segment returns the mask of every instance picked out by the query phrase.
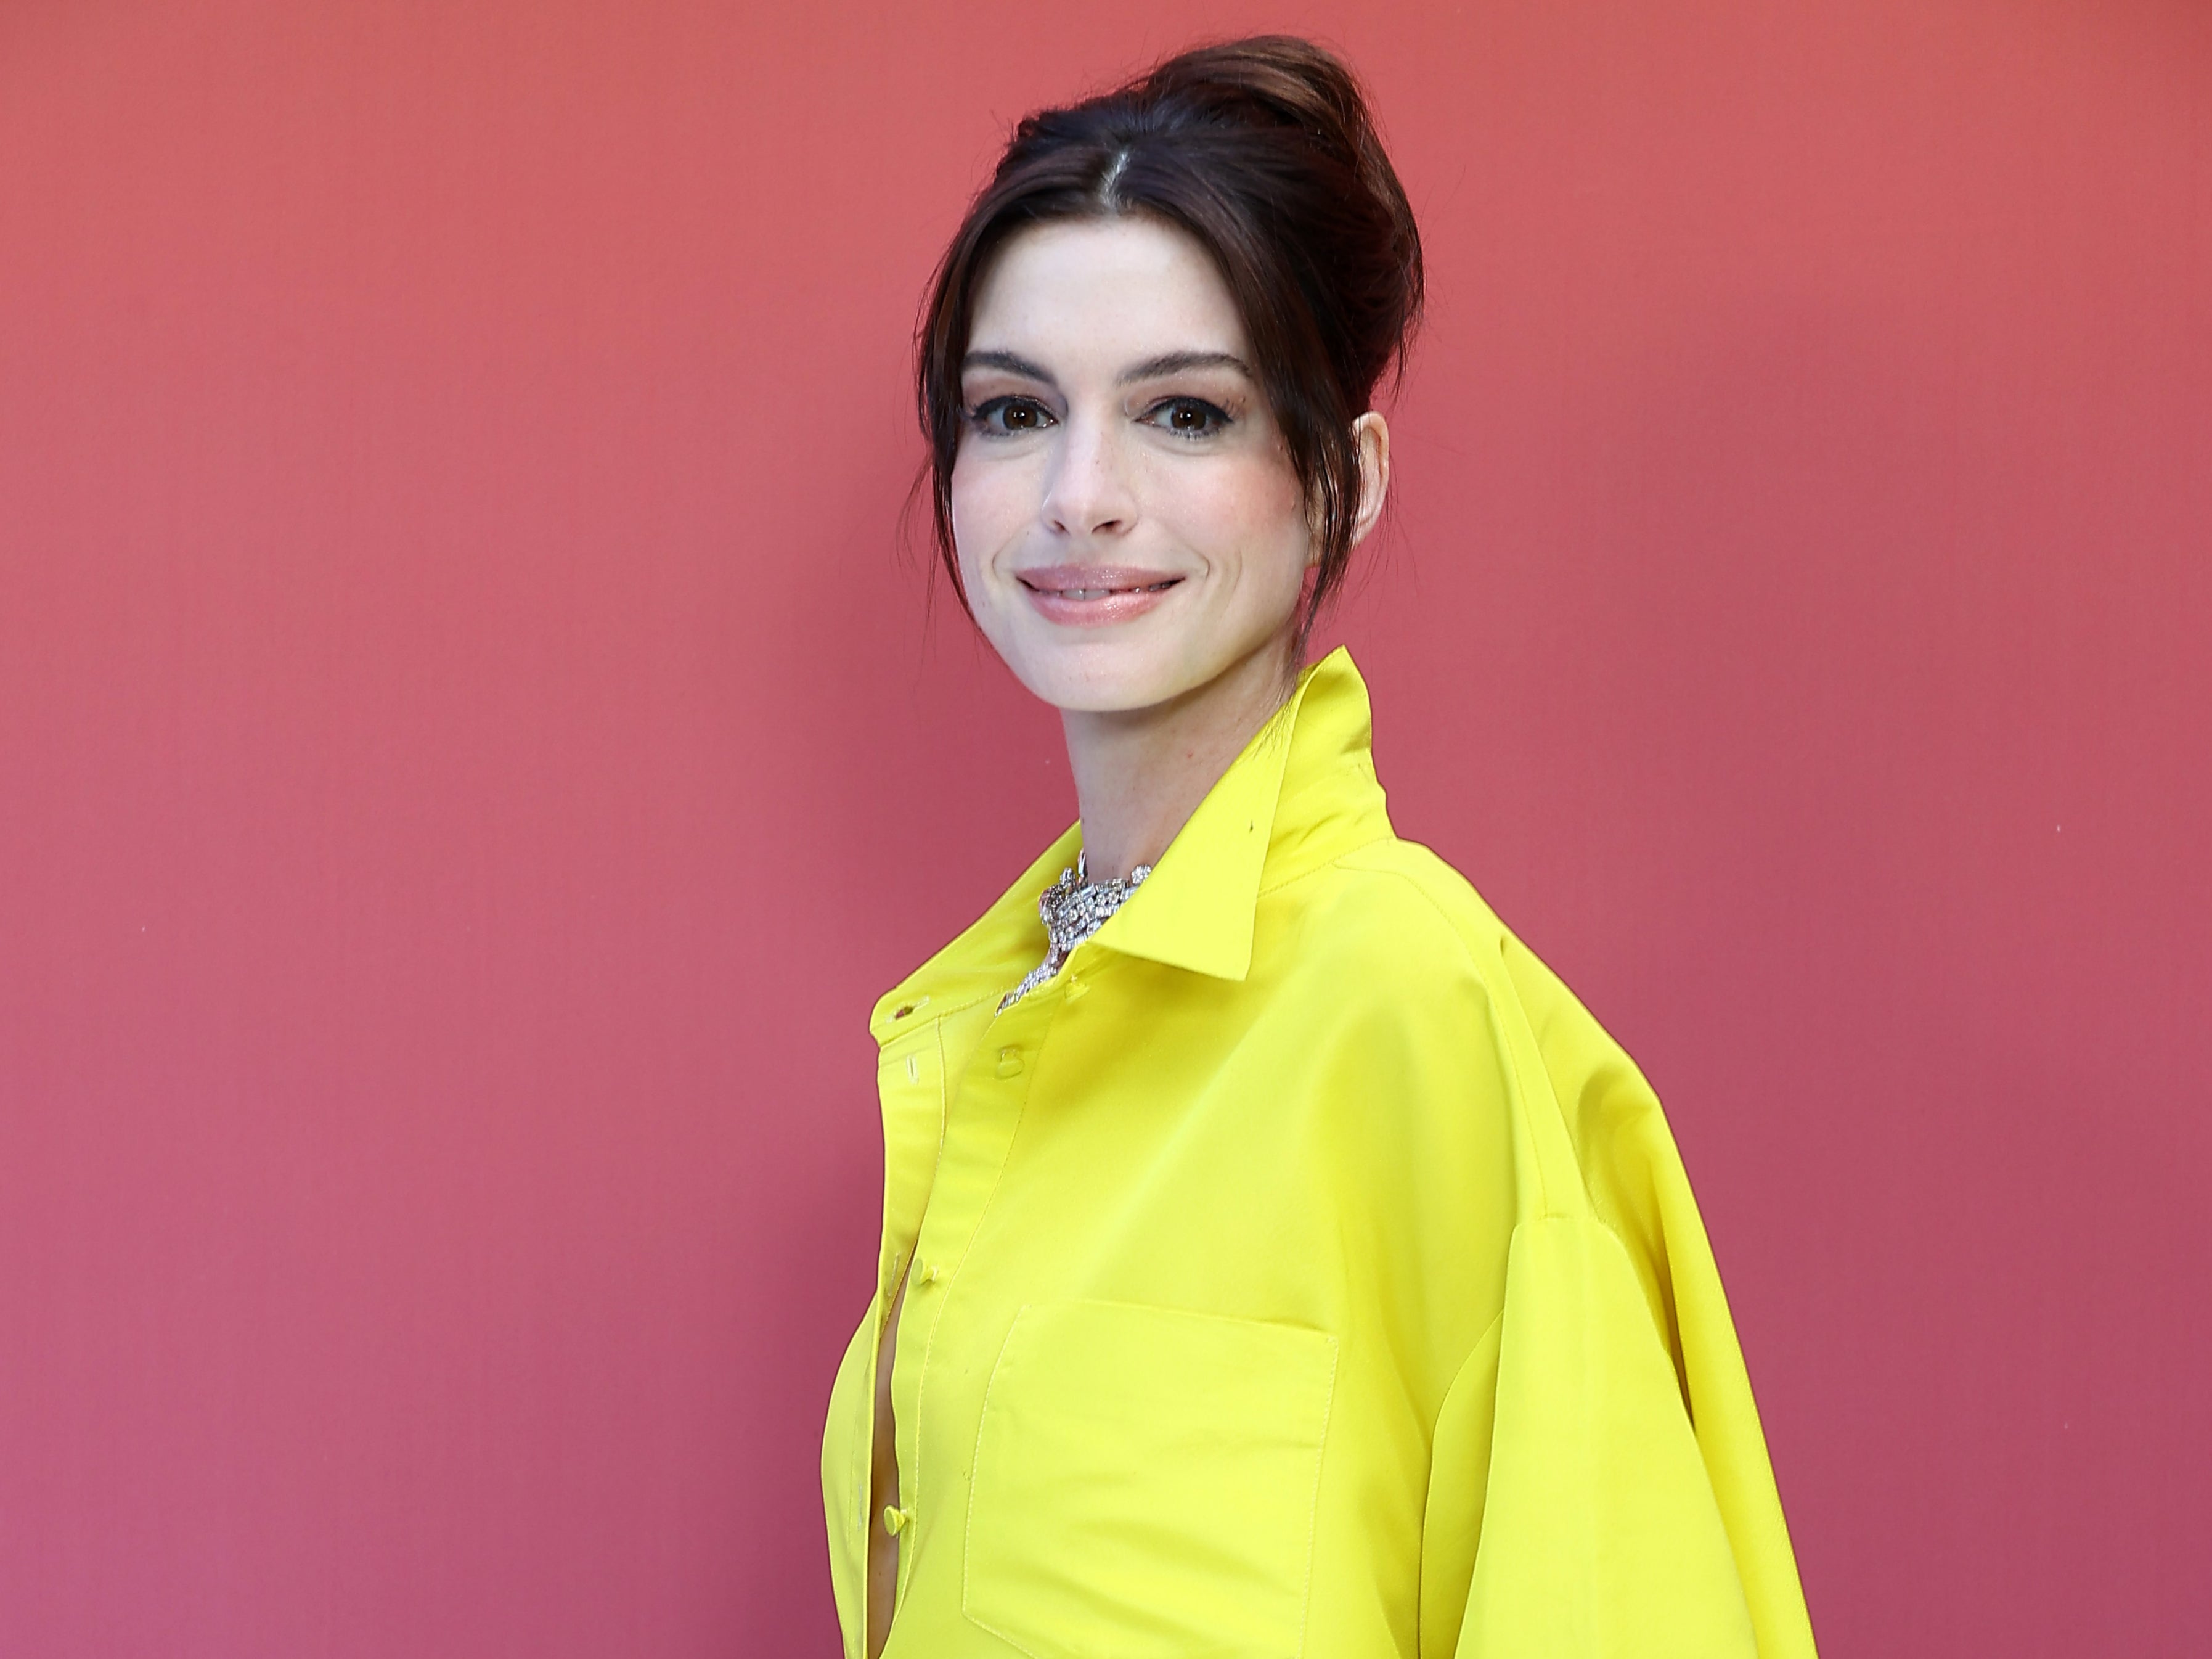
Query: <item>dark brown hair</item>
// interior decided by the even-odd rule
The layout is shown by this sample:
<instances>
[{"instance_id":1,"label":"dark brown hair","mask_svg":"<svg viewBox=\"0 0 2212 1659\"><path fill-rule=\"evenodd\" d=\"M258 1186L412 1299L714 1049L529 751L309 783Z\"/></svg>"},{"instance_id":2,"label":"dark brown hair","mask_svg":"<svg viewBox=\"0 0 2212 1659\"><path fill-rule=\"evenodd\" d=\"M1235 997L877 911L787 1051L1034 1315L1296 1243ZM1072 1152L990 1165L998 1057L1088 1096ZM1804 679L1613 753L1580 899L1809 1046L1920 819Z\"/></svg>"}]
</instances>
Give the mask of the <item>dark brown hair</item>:
<instances>
[{"instance_id":1,"label":"dark brown hair","mask_svg":"<svg viewBox=\"0 0 2212 1659\"><path fill-rule=\"evenodd\" d=\"M1266 36L1188 50L1105 95L1025 117L939 262L917 342L917 402L927 443L936 548L965 607L952 532L949 487L965 416L959 387L978 286L995 252L1013 233L1045 222L1146 214L1192 235L1215 262L1241 314L1265 393L1311 506L1322 554L1300 623L1300 639L1344 576L1361 496L1358 450L1350 429L1388 369L1401 368L1423 300L1422 252L1413 214L1351 71L1327 50L1295 37Z\"/></svg>"}]
</instances>

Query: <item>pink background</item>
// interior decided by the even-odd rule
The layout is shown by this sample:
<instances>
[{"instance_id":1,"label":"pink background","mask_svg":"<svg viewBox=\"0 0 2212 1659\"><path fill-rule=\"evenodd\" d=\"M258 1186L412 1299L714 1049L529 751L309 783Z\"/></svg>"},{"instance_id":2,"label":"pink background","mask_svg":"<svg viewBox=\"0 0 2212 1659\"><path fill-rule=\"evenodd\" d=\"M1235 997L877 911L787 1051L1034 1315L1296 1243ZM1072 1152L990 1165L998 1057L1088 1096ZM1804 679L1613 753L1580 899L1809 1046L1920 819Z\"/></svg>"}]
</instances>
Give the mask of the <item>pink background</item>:
<instances>
[{"instance_id":1,"label":"pink background","mask_svg":"<svg viewBox=\"0 0 2212 1659\"><path fill-rule=\"evenodd\" d=\"M1049 6L19 0L0 6L0 1651L15 1656L801 1655L833 1648L814 1469L820 1406L869 1278L878 1182L867 1003L989 899L1073 811L1055 736L896 549L913 437L903 364L926 270L1010 119L1208 32L1287 25L1339 42L1370 76L1431 251L1435 315L1398 417L1401 511L1342 626L1370 678L1398 825L1460 864L1638 1056L1668 1101L1732 1290L1824 1645L1831 1655L2197 1653L2212 1624L2212 11L2197 0L1489 0L1489 3Z\"/></svg>"}]
</instances>

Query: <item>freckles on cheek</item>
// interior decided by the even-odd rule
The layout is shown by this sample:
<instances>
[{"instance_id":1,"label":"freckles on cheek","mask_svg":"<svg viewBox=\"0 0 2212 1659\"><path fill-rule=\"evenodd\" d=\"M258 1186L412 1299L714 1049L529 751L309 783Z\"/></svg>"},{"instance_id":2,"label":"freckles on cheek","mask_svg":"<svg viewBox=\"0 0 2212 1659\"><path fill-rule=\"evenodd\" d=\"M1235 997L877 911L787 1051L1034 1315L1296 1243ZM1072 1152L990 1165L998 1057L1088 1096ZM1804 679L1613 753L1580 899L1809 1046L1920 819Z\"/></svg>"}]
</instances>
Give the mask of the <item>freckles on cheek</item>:
<instances>
[{"instance_id":1,"label":"freckles on cheek","mask_svg":"<svg viewBox=\"0 0 2212 1659\"><path fill-rule=\"evenodd\" d=\"M1203 488L1188 493L1184 504L1194 530L1201 527L1208 542L1215 547L1249 550L1276 547L1289 540L1302 540L1305 526L1303 494L1286 461L1272 457L1222 469L1206 480Z\"/></svg>"},{"instance_id":2,"label":"freckles on cheek","mask_svg":"<svg viewBox=\"0 0 2212 1659\"><path fill-rule=\"evenodd\" d=\"M1010 468L957 465L951 481L950 502L956 546L959 549L963 567L978 564L986 567L1016 539L1032 515L1022 479Z\"/></svg>"}]
</instances>

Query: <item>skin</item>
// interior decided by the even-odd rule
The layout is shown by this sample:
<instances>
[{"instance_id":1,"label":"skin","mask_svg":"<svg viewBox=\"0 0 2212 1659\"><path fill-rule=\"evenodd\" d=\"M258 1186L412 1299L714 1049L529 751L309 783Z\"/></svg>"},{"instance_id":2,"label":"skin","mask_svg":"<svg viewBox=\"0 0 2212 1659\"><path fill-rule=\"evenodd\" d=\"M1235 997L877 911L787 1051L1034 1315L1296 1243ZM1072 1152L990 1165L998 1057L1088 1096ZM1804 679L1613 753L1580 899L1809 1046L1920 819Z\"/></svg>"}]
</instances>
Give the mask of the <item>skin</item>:
<instances>
[{"instance_id":1,"label":"skin","mask_svg":"<svg viewBox=\"0 0 2212 1659\"><path fill-rule=\"evenodd\" d=\"M1028 691L1060 711L1091 877L1121 876L1156 860L1294 682L1299 601L1319 552L1312 514L1255 373L1251 349L1232 296L1208 254L1188 233L1145 216L1038 225L1009 240L980 282L960 390L967 420L951 478L952 523L964 589L979 628ZM867 1651L881 1653L896 1591L898 1545L880 1520L898 1491L890 1378L906 1285L902 1277L878 1354ZM1382 416L1370 410L1354 423L1363 484L1353 542L1364 539L1382 508L1389 477L1389 435Z\"/></svg>"}]
</instances>

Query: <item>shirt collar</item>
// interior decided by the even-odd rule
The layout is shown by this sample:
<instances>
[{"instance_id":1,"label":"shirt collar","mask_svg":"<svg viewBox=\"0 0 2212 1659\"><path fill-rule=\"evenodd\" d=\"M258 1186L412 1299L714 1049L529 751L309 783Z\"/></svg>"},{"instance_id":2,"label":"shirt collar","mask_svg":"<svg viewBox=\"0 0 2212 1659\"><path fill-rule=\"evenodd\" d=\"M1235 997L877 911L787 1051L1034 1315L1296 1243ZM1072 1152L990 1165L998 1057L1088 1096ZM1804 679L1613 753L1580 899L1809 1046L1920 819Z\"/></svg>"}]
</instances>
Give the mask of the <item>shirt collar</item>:
<instances>
[{"instance_id":1,"label":"shirt collar","mask_svg":"<svg viewBox=\"0 0 2212 1659\"><path fill-rule=\"evenodd\" d=\"M1371 717L1366 687L1347 651L1340 647L1303 672L1290 699L1260 729L1204 799L1144 881L1094 936L1101 947L1220 979L1241 981L1249 970L1259 894L1392 832L1371 758ZM1036 912L1037 897L1075 858L1082 842L1079 824L1060 837L977 922L878 1003L871 1026L880 1042L893 1035L910 1013L946 1011L984 994L1001 995L1042 957L1046 937Z\"/></svg>"},{"instance_id":2,"label":"shirt collar","mask_svg":"<svg viewBox=\"0 0 2212 1659\"><path fill-rule=\"evenodd\" d=\"M1303 674L1291 698L1258 732L1202 802L1145 881L1095 936L1103 946L1217 978L1241 981L1249 969L1256 902L1260 893L1364 842L1390 833L1373 771L1370 708L1365 686L1346 651L1340 648Z\"/></svg>"}]
</instances>

